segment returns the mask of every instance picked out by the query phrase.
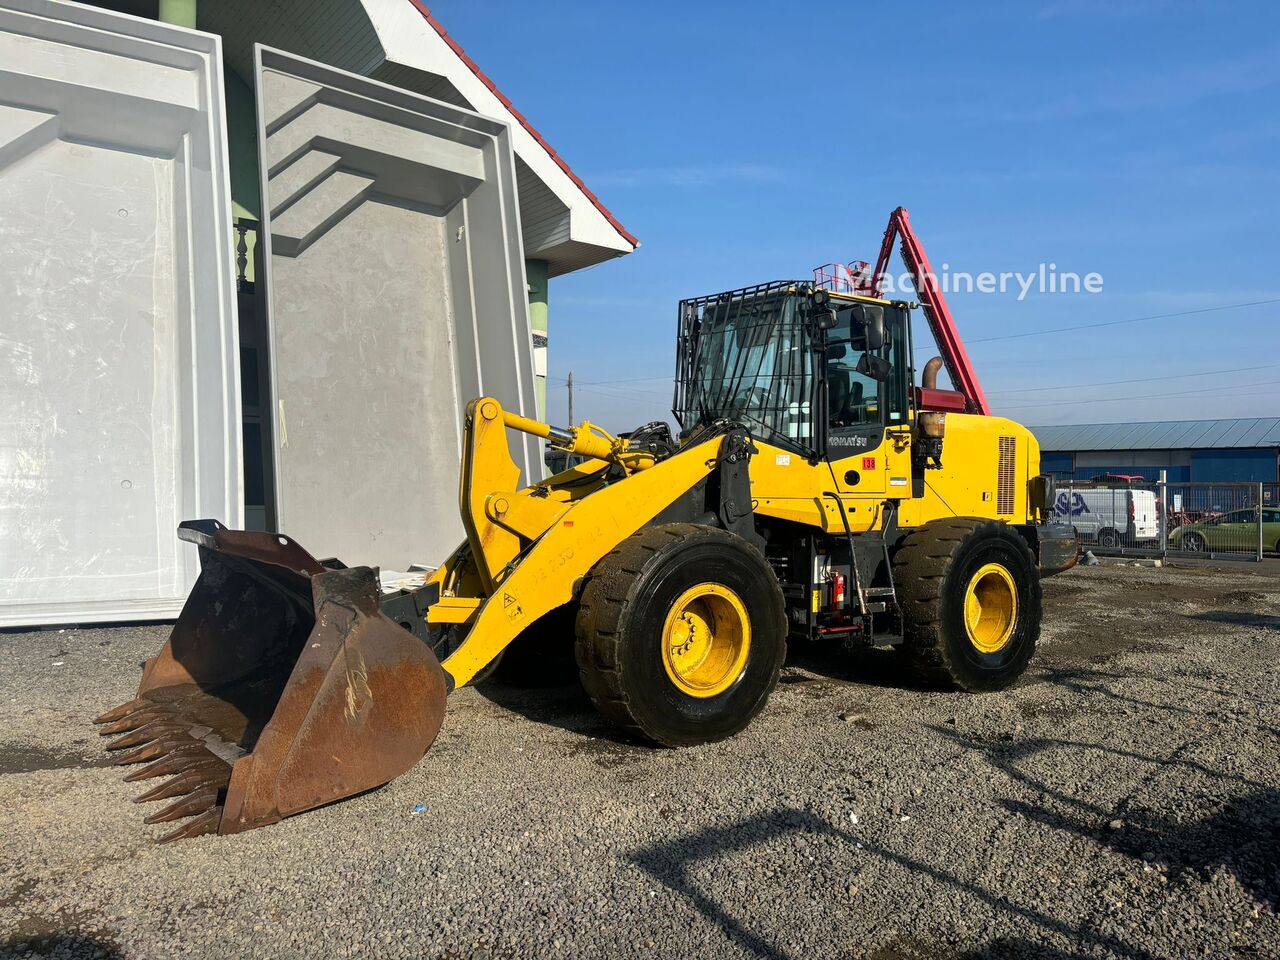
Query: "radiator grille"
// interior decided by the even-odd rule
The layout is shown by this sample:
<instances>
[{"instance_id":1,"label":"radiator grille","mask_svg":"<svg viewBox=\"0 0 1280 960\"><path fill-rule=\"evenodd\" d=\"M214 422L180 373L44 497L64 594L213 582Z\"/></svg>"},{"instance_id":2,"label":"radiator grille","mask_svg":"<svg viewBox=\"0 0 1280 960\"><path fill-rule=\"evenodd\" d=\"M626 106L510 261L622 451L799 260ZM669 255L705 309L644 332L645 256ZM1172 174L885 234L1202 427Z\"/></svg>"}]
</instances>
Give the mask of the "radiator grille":
<instances>
[{"instance_id":1,"label":"radiator grille","mask_svg":"<svg viewBox=\"0 0 1280 960\"><path fill-rule=\"evenodd\" d=\"M1012 515L1014 511L1016 452L1017 442L1015 437L1001 436L999 442L997 497L997 515Z\"/></svg>"}]
</instances>

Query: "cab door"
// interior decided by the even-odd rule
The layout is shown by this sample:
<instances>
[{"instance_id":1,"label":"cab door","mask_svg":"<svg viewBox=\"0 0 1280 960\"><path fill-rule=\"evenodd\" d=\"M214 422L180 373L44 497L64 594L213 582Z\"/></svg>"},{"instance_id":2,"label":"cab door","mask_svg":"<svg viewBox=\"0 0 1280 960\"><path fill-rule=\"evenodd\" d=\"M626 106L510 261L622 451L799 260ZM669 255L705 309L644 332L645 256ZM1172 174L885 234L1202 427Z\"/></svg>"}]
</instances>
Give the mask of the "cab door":
<instances>
[{"instance_id":1,"label":"cab door","mask_svg":"<svg viewBox=\"0 0 1280 960\"><path fill-rule=\"evenodd\" d=\"M911 497L910 418L907 403L907 341L904 322L905 310L885 306L886 343L870 354L888 362L888 378L877 380L860 361L868 351L865 331L857 320L853 306L837 310L837 323L827 334L825 349L825 450L838 492L851 512L858 511L858 502Z\"/></svg>"}]
</instances>

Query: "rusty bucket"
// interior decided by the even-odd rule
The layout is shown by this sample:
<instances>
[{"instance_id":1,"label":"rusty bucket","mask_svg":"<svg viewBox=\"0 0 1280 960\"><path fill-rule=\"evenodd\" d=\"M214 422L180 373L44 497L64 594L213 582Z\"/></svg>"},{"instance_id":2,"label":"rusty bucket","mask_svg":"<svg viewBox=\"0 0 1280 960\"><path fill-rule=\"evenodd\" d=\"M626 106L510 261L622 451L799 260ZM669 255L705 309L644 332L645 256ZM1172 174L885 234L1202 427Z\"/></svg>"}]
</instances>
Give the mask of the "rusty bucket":
<instances>
[{"instance_id":1,"label":"rusty bucket","mask_svg":"<svg viewBox=\"0 0 1280 960\"><path fill-rule=\"evenodd\" d=\"M146 764L126 777L127 782L166 777L136 801L172 800L146 822L184 821L161 842L206 834L242 832L380 786L410 769L432 744L442 724L446 695L444 673L429 646L380 612L378 572L370 567L345 568L332 560L322 564L286 536L228 530L215 520L184 521L178 536L199 546L201 573L164 648L146 664L136 698L96 719L121 764Z\"/></svg>"}]
</instances>

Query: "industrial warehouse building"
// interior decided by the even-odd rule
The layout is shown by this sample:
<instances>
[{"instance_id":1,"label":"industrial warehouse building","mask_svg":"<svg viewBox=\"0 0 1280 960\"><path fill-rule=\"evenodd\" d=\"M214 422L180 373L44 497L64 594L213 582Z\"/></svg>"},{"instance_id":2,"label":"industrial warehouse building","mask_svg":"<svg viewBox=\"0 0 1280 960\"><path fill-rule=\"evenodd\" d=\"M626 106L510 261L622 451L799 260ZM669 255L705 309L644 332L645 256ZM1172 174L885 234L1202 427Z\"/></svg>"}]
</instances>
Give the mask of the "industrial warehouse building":
<instances>
[{"instance_id":1,"label":"industrial warehouse building","mask_svg":"<svg viewBox=\"0 0 1280 960\"><path fill-rule=\"evenodd\" d=\"M418 0L0 0L0 406L0 626L163 618L176 616L198 573L196 551L174 536L180 520L212 517L231 527L282 530L319 555L396 569L440 562L464 535L455 509L463 407L482 393L529 417L541 413L545 391L549 279L628 254L638 244ZM512 452L527 477L543 472L539 443L521 437Z\"/></svg>"},{"instance_id":2,"label":"industrial warehouse building","mask_svg":"<svg viewBox=\"0 0 1280 960\"><path fill-rule=\"evenodd\" d=\"M1040 426L1032 428L1042 448L1042 470L1061 479L1090 480L1102 474L1140 476L1154 481L1163 468L1169 482L1257 482L1276 485L1280 478L1280 418L1238 419Z\"/></svg>"}]
</instances>

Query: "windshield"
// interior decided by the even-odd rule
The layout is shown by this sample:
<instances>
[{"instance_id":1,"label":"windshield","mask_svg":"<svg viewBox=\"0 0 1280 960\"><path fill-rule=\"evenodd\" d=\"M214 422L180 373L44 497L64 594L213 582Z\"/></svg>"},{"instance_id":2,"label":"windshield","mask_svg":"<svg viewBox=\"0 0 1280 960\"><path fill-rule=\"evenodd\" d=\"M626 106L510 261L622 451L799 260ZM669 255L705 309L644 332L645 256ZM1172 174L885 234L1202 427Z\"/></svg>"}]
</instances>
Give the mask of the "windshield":
<instances>
[{"instance_id":1,"label":"windshield","mask_svg":"<svg viewBox=\"0 0 1280 960\"><path fill-rule=\"evenodd\" d=\"M811 351L803 302L796 294L768 287L699 301L688 301L684 304L679 383L675 413L685 429L719 419L734 419L763 439L809 449L812 445L810 421Z\"/></svg>"}]
</instances>

